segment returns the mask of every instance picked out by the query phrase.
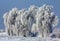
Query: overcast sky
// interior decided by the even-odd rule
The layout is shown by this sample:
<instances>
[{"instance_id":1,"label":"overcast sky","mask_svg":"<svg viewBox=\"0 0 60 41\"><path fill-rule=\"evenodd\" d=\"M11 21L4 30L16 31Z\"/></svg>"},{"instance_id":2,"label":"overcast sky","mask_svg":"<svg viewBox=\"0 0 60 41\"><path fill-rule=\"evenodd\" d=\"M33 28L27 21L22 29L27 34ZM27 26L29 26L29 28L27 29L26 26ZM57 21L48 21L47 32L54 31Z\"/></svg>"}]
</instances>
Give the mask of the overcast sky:
<instances>
[{"instance_id":1,"label":"overcast sky","mask_svg":"<svg viewBox=\"0 0 60 41\"><path fill-rule=\"evenodd\" d=\"M54 7L53 10L55 12L55 16L56 14L59 18L60 20L60 0L0 0L0 29L4 29L5 27L4 26L3 19L3 15L6 11L7 12L13 8L16 7L19 9L27 8L31 5L42 6L43 4L52 5ZM59 19L59 25L58 23L57 27L60 27L60 21Z\"/></svg>"}]
</instances>

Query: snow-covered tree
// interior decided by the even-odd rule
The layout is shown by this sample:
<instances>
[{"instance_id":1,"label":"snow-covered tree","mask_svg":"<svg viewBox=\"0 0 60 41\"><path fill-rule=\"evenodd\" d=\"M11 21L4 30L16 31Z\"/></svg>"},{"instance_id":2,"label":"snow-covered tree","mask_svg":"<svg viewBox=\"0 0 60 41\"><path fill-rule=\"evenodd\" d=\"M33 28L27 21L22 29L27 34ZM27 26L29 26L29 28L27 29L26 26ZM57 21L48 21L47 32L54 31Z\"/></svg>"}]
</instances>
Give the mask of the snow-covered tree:
<instances>
[{"instance_id":1,"label":"snow-covered tree","mask_svg":"<svg viewBox=\"0 0 60 41\"><path fill-rule=\"evenodd\" d=\"M31 6L27 9L18 10L17 8L14 8L8 12L4 14L3 19L4 17L4 23L6 28L6 32L7 32L9 36L17 36L30 37L34 35L34 36L41 37L48 37L49 35L52 31L53 27L55 27L58 23L58 17L54 15L53 11L51 10L52 8L52 6L48 5L44 5L40 7L38 7L33 5ZM37 33L37 34L36 35L36 33Z\"/></svg>"},{"instance_id":2,"label":"snow-covered tree","mask_svg":"<svg viewBox=\"0 0 60 41\"><path fill-rule=\"evenodd\" d=\"M53 27L55 27L57 25L58 21L58 17L54 15L54 14L51 9L52 9L52 6L47 5L43 5L42 8L41 6L37 12L36 17L36 24L39 29L37 30L39 30L38 33L39 33L38 37L48 37L51 32L52 34Z\"/></svg>"}]
</instances>

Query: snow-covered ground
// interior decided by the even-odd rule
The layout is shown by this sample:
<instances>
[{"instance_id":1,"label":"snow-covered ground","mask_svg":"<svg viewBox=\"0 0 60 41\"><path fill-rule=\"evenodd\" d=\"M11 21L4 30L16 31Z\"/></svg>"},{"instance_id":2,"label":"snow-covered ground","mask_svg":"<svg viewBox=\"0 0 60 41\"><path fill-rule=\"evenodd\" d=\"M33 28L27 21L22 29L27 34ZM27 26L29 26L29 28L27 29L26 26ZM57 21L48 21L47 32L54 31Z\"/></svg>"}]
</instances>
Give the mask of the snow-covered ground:
<instances>
[{"instance_id":1,"label":"snow-covered ground","mask_svg":"<svg viewBox=\"0 0 60 41\"><path fill-rule=\"evenodd\" d=\"M50 38L46 38L46 39L34 37L0 37L0 41L60 41L60 39L56 38L52 38L54 39Z\"/></svg>"}]
</instances>

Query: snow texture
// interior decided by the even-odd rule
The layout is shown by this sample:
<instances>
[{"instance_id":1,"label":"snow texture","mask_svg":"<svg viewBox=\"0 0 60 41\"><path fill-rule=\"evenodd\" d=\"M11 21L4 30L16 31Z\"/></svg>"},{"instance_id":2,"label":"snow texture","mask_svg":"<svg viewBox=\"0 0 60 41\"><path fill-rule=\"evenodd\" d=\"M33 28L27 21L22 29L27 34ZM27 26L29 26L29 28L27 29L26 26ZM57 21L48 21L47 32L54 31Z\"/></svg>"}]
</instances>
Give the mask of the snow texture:
<instances>
[{"instance_id":1,"label":"snow texture","mask_svg":"<svg viewBox=\"0 0 60 41\"><path fill-rule=\"evenodd\" d=\"M13 8L13 9L5 13L3 17L4 19L4 23L6 28L6 32L7 32L9 36L16 36L29 37L35 37L33 36L38 37L48 37L51 32L52 34L52 30L56 25L57 27L58 21L59 20L57 16L55 16L53 11L52 10L53 7L49 5L45 5L47 4L44 5L40 7L33 5L26 9L27 8L20 10L16 9L18 8Z\"/></svg>"},{"instance_id":2,"label":"snow texture","mask_svg":"<svg viewBox=\"0 0 60 41\"><path fill-rule=\"evenodd\" d=\"M42 39L44 38L32 37L0 37L0 41L60 41L60 39L56 38L51 39L53 38L46 38Z\"/></svg>"}]
</instances>

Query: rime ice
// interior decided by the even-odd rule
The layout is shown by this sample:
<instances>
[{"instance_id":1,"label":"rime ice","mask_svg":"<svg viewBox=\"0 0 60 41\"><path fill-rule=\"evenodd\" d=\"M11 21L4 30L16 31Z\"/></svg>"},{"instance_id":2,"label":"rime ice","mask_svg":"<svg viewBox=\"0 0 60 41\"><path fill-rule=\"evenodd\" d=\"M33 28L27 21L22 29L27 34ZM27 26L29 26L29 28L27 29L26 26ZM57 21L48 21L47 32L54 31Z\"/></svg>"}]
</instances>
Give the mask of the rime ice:
<instances>
[{"instance_id":1,"label":"rime ice","mask_svg":"<svg viewBox=\"0 0 60 41\"><path fill-rule=\"evenodd\" d=\"M33 5L31 6L27 9L18 10L17 8L13 8L13 9L5 13L3 17L4 19L4 23L6 28L6 32L7 32L9 36L16 36L29 37L35 36L38 37L43 37L44 38L49 36L49 35L52 31L53 27L54 27L58 24L58 20L59 20L57 16L55 16L53 11L52 10L52 6L48 5L44 5L40 7L38 7Z\"/></svg>"}]
</instances>

